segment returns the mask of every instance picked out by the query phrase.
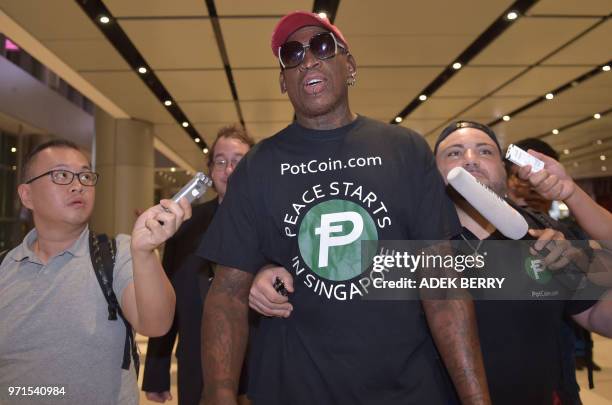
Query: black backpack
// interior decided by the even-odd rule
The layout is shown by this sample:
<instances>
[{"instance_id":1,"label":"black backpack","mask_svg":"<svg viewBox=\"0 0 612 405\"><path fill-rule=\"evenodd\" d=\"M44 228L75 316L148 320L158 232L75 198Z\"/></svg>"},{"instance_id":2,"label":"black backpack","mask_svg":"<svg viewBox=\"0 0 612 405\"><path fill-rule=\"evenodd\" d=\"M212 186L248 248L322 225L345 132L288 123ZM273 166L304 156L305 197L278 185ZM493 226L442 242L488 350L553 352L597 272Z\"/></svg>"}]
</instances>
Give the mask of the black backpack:
<instances>
[{"instance_id":1,"label":"black backpack","mask_svg":"<svg viewBox=\"0 0 612 405\"><path fill-rule=\"evenodd\" d=\"M140 359L132 327L124 315L119 304L116 296L112 287L113 281L113 271L115 262L116 244L116 239L109 239L106 234L96 234L90 230L89 237L89 241L90 255L94 271L97 279L108 305L108 320L116 321L118 314L124 324L126 329L126 333L122 365L122 369L128 370L130 365L130 355L134 362L134 366L137 376L139 372Z\"/></svg>"},{"instance_id":2,"label":"black backpack","mask_svg":"<svg viewBox=\"0 0 612 405\"><path fill-rule=\"evenodd\" d=\"M130 365L130 356L132 357L136 373L138 376L140 362L138 350L135 340L133 330L130 324L125 317L118 302L117 298L112 288L113 278L113 272L115 261L116 243L116 239L110 239L104 234L97 235L90 231L89 236L89 240L90 256L95 274L108 305L108 320L116 321L118 314L126 328L126 333L122 365L122 369L128 370ZM0 252L0 265L9 251L9 250Z\"/></svg>"}]
</instances>

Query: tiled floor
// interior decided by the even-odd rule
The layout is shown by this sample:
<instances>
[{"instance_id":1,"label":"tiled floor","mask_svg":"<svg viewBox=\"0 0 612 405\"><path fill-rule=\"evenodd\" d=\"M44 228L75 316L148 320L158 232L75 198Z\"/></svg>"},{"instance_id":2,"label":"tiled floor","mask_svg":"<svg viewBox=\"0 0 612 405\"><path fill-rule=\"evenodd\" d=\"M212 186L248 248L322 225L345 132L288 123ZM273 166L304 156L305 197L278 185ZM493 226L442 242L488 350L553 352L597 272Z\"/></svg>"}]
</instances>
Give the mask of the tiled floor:
<instances>
[{"instance_id":1,"label":"tiled floor","mask_svg":"<svg viewBox=\"0 0 612 405\"><path fill-rule=\"evenodd\" d=\"M604 338L598 336L594 336L594 353L595 360L602 368L602 372L595 372L594 377L595 388L591 390L588 389L586 370L577 372L578 382L582 388L581 395L584 405L612 405L612 340ZM172 383L171 392L174 399L164 404L173 405L177 405L176 390L176 362L173 361L171 369L171 379ZM144 355L146 352L146 338L140 337L137 338L142 353L141 362L144 366ZM146 399L144 393L141 391L141 404L146 405L157 404ZM140 375L140 383L142 379L142 369Z\"/></svg>"}]
</instances>

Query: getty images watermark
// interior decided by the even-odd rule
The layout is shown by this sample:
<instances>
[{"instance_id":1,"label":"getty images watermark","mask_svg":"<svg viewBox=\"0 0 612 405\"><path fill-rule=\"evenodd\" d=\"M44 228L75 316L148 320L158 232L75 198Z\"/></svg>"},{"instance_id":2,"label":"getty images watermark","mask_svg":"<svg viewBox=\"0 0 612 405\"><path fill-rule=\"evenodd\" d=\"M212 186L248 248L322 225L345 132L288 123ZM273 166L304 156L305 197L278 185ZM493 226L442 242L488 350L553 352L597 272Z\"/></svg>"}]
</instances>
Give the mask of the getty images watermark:
<instances>
[{"instance_id":1,"label":"getty images watermark","mask_svg":"<svg viewBox=\"0 0 612 405\"><path fill-rule=\"evenodd\" d=\"M534 250L534 241L520 241L500 240L475 241L465 240L446 241L362 241L362 263L368 263L359 281L364 291L363 298L372 300L419 299L423 290L466 290L473 299L490 300L586 300L599 299L605 290L594 282L599 275L612 274L612 255L608 252L593 250L586 241L566 241L561 253L553 244L539 251Z\"/></svg>"}]
</instances>

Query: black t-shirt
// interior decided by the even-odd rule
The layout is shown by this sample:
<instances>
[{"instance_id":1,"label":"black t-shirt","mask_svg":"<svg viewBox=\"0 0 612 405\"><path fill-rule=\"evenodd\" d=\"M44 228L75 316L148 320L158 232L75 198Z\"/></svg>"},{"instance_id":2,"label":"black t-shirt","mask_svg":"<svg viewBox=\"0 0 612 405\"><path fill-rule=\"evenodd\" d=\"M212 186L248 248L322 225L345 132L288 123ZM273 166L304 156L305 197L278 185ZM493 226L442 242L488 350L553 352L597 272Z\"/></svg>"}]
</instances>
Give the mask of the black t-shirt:
<instances>
[{"instance_id":1,"label":"black t-shirt","mask_svg":"<svg viewBox=\"0 0 612 405\"><path fill-rule=\"evenodd\" d=\"M430 149L420 135L401 127L388 125L360 116L350 124L334 130L313 130L304 128L295 123L253 148L238 165L230 180L227 194L208 232L213 238L205 237L198 253L216 263L255 273L266 263L273 262L284 266L294 277L295 292L290 296L295 309L289 319L263 318L251 349L249 395L257 404L447 404L449 396L448 383L432 342L419 301L365 301L361 273L360 240L390 240L407 239L430 240L446 239L461 232L455 210L447 197Z\"/></svg>"},{"instance_id":2,"label":"black t-shirt","mask_svg":"<svg viewBox=\"0 0 612 405\"><path fill-rule=\"evenodd\" d=\"M553 391L558 390L561 379L562 362L560 342L561 328L564 316L579 314L594 305L596 301L586 300L540 299L517 299L510 301L492 301L474 300L484 363L493 404L507 404L544 405L553 403ZM506 248L503 258L509 262L503 268L511 269L513 274L506 274L507 282L513 282L523 293L529 290L546 291L564 296L563 288L566 284L552 282L548 285L543 285L533 281L525 270L525 259L529 256L524 243L511 245L497 243L497 248ZM552 227L563 232L563 227L551 219L549 224L538 223L521 208L516 207L527 220L532 229ZM505 236L497 231L484 241L506 240ZM479 251L488 251L490 260L492 247L485 242ZM463 236L468 239L477 239L470 231L464 228ZM535 240L528 233L522 240Z\"/></svg>"}]
</instances>

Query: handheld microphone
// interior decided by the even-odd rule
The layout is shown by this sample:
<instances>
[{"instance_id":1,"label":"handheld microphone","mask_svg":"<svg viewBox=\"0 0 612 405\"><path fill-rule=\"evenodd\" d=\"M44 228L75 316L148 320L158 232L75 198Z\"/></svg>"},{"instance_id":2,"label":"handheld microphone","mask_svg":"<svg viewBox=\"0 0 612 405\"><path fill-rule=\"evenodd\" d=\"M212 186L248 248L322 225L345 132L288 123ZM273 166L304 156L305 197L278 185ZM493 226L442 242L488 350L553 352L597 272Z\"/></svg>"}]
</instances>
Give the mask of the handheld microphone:
<instances>
[{"instance_id":1,"label":"handheld microphone","mask_svg":"<svg viewBox=\"0 0 612 405\"><path fill-rule=\"evenodd\" d=\"M505 236L510 239L517 240L522 238L528 232L528 224L521 214L513 208L505 201L483 184L477 181L475 177L461 167L455 167L448 173L447 178L448 181L458 193L462 195L473 207Z\"/></svg>"}]
</instances>

